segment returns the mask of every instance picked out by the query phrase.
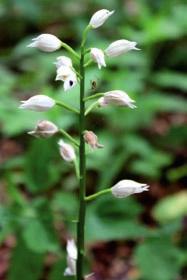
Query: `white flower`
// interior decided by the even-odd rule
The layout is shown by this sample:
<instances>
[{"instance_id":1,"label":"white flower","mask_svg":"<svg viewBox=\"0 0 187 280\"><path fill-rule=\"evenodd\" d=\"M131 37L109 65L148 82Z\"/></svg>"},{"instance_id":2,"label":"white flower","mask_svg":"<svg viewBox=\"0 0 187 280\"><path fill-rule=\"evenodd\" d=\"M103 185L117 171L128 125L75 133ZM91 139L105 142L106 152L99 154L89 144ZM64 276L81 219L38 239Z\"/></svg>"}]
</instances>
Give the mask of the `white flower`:
<instances>
[{"instance_id":1,"label":"white flower","mask_svg":"<svg viewBox=\"0 0 187 280\"><path fill-rule=\"evenodd\" d=\"M74 87L77 83L77 77L75 72L68 66L63 65L58 68L57 69L57 73L55 81L56 80L60 80L64 82L64 90L66 91Z\"/></svg>"},{"instance_id":2,"label":"white flower","mask_svg":"<svg viewBox=\"0 0 187 280\"><path fill-rule=\"evenodd\" d=\"M118 40L110 44L106 50L105 51L106 55L111 57L115 57L125 53L131 50L138 50L140 49L136 48L137 43L136 42L132 42L124 39L120 40Z\"/></svg>"},{"instance_id":3,"label":"white flower","mask_svg":"<svg viewBox=\"0 0 187 280\"><path fill-rule=\"evenodd\" d=\"M121 180L115 185L111 188L111 191L114 197L121 198L122 198L126 197L135 193L140 193L144 191L148 191L149 186L146 184L139 183L132 180Z\"/></svg>"},{"instance_id":4,"label":"white flower","mask_svg":"<svg viewBox=\"0 0 187 280\"><path fill-rule=\"evenodd\" d=\"M54 64L56 65L57 69L61 67L62 66L66 66L70 68L72 68L72 61L69 57L65 56L60 56L55 60L57 60Z\"/></svg>"},{"instance_id":5,"label":"white flower","mask_svg":"<svg viewBox=\"0 0 187 280\"><path fill-rule=\"evenodd\" d=\"M64 160L69 162L74 161L76 157L74 149L71 145L66 143L62 140L61 139L58 143L58 144L60 147L60 153L62 157Z\"/></svg>"},{"instance_id":6,"label":"white flower","mask_svg":"<svg viewBox=\"0 0 187 280\"><path fill-rule=\"evenodd\" d=\"M69 66L63 65L58 68L57 67L57 72L56 79L54 80L58 81L59 80L64 81L70 76L75 73L73 71Z\"/></svg>"},{"instance_id":7,"label":"white flower","mask_svg":"<svg viewBox=\"0 0 187 280\"><path fill-rule=\"evenodd\" d=\"M66 249L67 251L67 263L68 267L65 270L64 274L65 276L69 276L76 275L76 266L77 254L77 250L74 240L68 240Z\"/></svg>"},{"instance_id":8,"label":"white flower","mask_svg":"<svg viewBox=\"0 0 187 280\"><path fill-rule=\"evenodd\" d=\"M72 72L67 78L64 82L64 91L66 91L74 87L77 83L77 78L76 74L72 71Z\"/></svg>"},{"instance_id":9,"label":"white flower","mask_svg":"<svg viewBox=\"0 0 187 280\"><path fill-rule=\"evenodd\" d=\"M110 11L106 9L101 9L103 10L100 10L93 14L93 15L90 20L89 25L93 28L97 28L101 26L114 12L115 11L111 11L110 13Z\"/></svg>"},{"instance_id":10,"label":"white flower","mask_svg":"<svg viewBox=\"0 0 187 280\"><path fill-rule=\"evenodd\" d=\"M51 34L41 34L41 35L37 37L32 39L33 42L26 47L35 47L43 51L47 52L51 52L55 51L61 47L62 42L55 36Z\"/></svg>"},{"instance_id":11,"label":"white flower","mask_svg":"<svg viewBox=\"0 0 187 280\"><path fill-rule=\"evenodd\" d=\"M105 59L104 54L104 53L101 49L95 48L91 48L91 52L90 53L93 60L98 64L98 68L101 69L102 66L106 67Z\"/></svg>"},{"instance_id":12,"label":"white flower","mask_svg":"<svg viewBox=\"0 0 187 280\"><path fill-rule=\"evenodd\" d=\"M40 112L45 111L46 111L51 108L55 105L55 101L51 98L45 95L36 95L32 97L25 101L21 101L22 104L18 107L20 108L23 109L26 109Z\"/></svg>"},{"instance_id":13,"label":"white flower","mask_svg":"<svg viewBox=\"0 0 187 280\"><path fill-rule=\"evenodd\" d=\"M103 97L99 98L98 102L99 106L104 107L110 104L120 106L126 106L132 108L136 108L136 105L134 105L135 101L131 99L128 95L128 94L123 91L119 90L115 90L107 92L106 92Z\"/></svg>"},{"instance_id":14,"label":"white flower","mask_svg":"<svg viewBox=\"0 0 187 280\"><path fill-rule=\"evenodd\" d=\"M58 130L57 126L53 123L49 121L45 120L41 120L43 121L39 121L36 126L34 130L29 132L28 133L28 134L38 137L42 137L46 138L52 136L56 133L58 132Z\"/></svg>"}]
</instances>

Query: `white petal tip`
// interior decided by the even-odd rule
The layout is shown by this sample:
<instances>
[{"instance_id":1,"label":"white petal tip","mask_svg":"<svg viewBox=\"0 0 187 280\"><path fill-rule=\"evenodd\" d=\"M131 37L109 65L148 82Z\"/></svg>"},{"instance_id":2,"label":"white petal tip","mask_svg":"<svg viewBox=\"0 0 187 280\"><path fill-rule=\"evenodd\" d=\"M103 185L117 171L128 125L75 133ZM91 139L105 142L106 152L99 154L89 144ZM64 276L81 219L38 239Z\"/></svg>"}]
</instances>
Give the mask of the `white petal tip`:
<instances>
[{"instance_id":1,"label":"white petal tip","mask_svg":"<svg viewBox=\"0 0 187 280\"><path fill-rule=\"evenodd\" d=\"M27 47L31 48L35 47L35 43L32 43L26 46Z\"/></svg>"},{"instance_id":2,"label":"white petal tip","mask_svg":"<svg viewBox=\"0 0 187 280\"><path fill-rule=\"evenodd\" d=\"M111 15L116 11L114 10L113 10L108 13Z\"/></svg>"},{"instance_id":3,"label":"white petal tip","mask_svg":"<svg viewBox=\"0 0 187 280\"><path fill-rule=\"evenodd\" d=\"M144 191L149 191L150 186L148 185L144 185L142 189Z\"/></svg>"},{"instance_id":4,"label":"white petal tip","mask_svg":"<svg viewBox=\"0 0 187 280\"><path fill-rule=\"evenodd\" d=\"M132 109L136 109L138 107L134 104L130 104L129 107Z\"/></svg>"},{"instance_id":5,"label":"white petal tip","mask_svg":"<svg viewBox=\"0 0 187 280\"><path fill-rule=\"evenodd\" d=\"M24 109L24 107L25 109L24 104L22 104L17 108L22 109Z\"/></svg>"}]
</instances>

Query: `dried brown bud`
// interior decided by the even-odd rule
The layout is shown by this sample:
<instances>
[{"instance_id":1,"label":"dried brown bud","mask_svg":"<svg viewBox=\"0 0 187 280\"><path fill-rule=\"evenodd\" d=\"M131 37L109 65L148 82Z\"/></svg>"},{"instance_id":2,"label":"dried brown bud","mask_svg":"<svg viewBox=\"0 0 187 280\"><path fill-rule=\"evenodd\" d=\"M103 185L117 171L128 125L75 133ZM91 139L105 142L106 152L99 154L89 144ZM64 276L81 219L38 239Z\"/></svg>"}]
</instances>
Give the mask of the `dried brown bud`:
<instances>
[{"instance_id":1,"label":"dried brown bud","mask_svg":"<svg viewBox=\"0 0 187 280\"><path fill-rule=\"evenodd\" d=\"M87 129L84 133L84 138L85 142L91 146L91 148L95 149L96 148L103 148L104 146L98 143L98 138L96 134L91 131L87 131Z\"/></svg>"},{"instance_id":2,"label":"dried brown bud","mask_svg":"<svg viewBox=\"0 0 187 280\"><path fill-rule=\"evenodd\" d=\"M53 123L49 121L45 120L41 121L39 121L36 126L35 128L36 129L27 133L36 137L43 137L45 138L53 136L54 134L58 132L58 130L57 126Z\"/></svg>"}]
</instances>

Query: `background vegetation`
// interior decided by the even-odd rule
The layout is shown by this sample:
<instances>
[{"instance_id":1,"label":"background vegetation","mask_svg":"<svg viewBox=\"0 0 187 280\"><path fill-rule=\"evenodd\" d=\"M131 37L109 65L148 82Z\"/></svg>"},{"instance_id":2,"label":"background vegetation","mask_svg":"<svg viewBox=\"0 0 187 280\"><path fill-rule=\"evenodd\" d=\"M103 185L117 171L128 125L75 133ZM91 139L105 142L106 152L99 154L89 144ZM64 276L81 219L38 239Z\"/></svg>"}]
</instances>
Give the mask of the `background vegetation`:
<instances>
[{"instance_id":1,"label":"background vegetation","mask_svg":"<svg viewBox=\"0 0 187 280\"><path fill-rule=\"evenodd\" d=\"M136 100L138 108L134 110L119 108L98 109L88 120L88 128L96 133L105 148L88 154L88 193L107 187L125 177L151 184L150 192L134 196L124 200L116 200L108 196L99 199L88 206L86 233L89 262L87 270L95 272L95 280L187 280L187 192L185 188L185 181L187 173L186 151L187 135L187 107L186 100L187 80L185 74L185 61L187 57L187 42L185 38L187 33L186 6L185 1L165 0L127 0L122 1L80 0L76 1L70 0L0 0L0 54L1 58L0 73L0 125L1 129L0 150L0 243L0 279L15 280L19 279L34 280L62 280L66 259L65 246L67 237L74 233L77 210L77 184L73 168L61 159L57 145L58 136L52 139L35 139L27 135L27 131L32 130L38 120L47 118L76 136L77 132L77 117L58 108L45 113L40 113L18 110L19 101L40 93L66 101L74 106L78 106L78 87L65 94L61 82L55 82L55 68L53 63L56 57L66 53L62 50L49 55L26 47L31 38L41 33L53 33L77 49L82 31L95 11L105 8L116 11L114 16L109 19L105 25L90 34L89 45L104 48L117 38L124 38L138 42L141 52L131 52L116 59L108 59L106 69L99 71L95 65L87 72L87 91L91 91L90 81L95 80L97 84L96 92L106 91L112 89L123 89Z\"/></svg>"}]
</instances>

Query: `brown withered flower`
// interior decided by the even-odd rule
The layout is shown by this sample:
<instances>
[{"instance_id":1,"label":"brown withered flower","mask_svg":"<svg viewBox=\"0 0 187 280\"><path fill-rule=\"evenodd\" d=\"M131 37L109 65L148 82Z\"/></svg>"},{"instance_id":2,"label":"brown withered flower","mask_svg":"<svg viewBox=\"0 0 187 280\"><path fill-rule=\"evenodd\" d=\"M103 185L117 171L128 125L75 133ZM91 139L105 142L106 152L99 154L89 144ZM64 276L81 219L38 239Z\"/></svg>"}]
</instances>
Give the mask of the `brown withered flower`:
<instances>
[{"instance_id":1,"label":"brown withered flower","mask_svg":"<svg viewBox=\"0 0 187 280\"><path fill-rule=\"evenodd\" d=\"M85 132L84 130L84 138L85 142L91 146L91 148L95 149L97 148L101 148L105 147L103 145L98 143L98 138L96 134L94 132L86 130Z\"/></svg>"}]
</instances>

